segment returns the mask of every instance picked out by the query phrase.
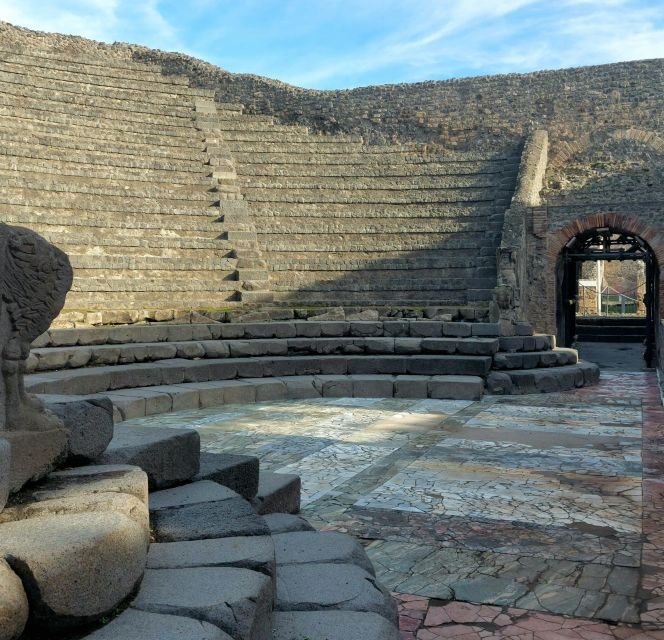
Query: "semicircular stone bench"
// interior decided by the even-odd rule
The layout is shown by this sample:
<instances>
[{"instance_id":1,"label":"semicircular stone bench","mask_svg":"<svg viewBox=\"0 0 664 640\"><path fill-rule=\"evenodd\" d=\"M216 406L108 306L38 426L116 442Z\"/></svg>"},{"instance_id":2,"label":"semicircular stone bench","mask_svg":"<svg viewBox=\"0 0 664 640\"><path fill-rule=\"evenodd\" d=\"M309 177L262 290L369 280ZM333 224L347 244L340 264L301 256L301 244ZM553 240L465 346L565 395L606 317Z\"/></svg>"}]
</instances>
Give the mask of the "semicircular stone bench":
<instances>
[{"instance_id":1,"label":"semicircular stone bench","mask_svg":"<svg viewBox=\"0 0 664 640\"><path fill-rule=\"evenodd\" d=\"M575 350L556 348L553 335L533 335L531 326L521 323L508 328L509 335L501 335L501 327L498 323L399 320L391 321L300 321L244 323L125 325L48 331L35 342L27 364L26 389L45 396L46 401L63 401L68 397L109 397L114 404L116 421L167 412L233 403L320 397L385 397L478 400L484 393L511 394L560 391L596 383L600 373L595 364L580 362Z\"/></svg>"}]
</instances>

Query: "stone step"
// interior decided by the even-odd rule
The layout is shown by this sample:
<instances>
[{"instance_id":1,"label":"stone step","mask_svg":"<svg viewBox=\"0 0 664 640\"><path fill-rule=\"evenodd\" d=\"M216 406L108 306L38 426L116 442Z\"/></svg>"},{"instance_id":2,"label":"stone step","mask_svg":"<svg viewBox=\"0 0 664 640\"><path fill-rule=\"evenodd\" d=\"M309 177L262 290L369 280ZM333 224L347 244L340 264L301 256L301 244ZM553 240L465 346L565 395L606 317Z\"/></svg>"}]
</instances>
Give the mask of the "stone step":
<instances>
[{"instance_id":1,"label":"stone step","mask_svg":"<svg viewBox=\"0 0 664 640\"><path fill-rule=\"evenodd\" d=\"M393 276L385 278L379 274L374 276L373 273L341 277L322 282L312 278L308 279L302 278L296 282L292 281L281 281L272 277L270 289L276 294L282 291L296 291L301 293L316 292L335 292L339 291L350 292L374 292L378 286L382 294L387 295L392 292L444 291L448 292L483 289L492 290L496 282L495 278L451 278L441 282L439 278L418 277L409 274L398 277Z\"/></svg>"},{"instance_id":2,"label":"stone step","mask_svg":"<svg viewBox=\"0 0 664 640\"><path fill-rule=\"evenodd\" d=\"M47 74L33 72L33 69L17 67L10 69L5 64L0 64L0 87L9 87L12 92L19 89L40 93L46 90L51 90L59 94L77 96L87 99L106 100L113 104L123 100L143 104L172 107L175 113L190 107L194 97L187 91L171 92L170 88L176 85L154 85L148 88L133 87L126 84L122 86L114 86L97 82L91 82L84 76L63 72Z\"/></svg>"},{"instance_id":3,"label":"stone step","mask_svg":"<svg viewBox=\"0 0 664 640\"><path fill-rule=\"evenodd\" d=\"M116 422L176 411L212 407L227 404L243 404L264 401L326 397L382 397L460 399L480 399L483 393L484 383L481 377L473 376L438 375L313 375L309 374L264 378L245 378L238 380L223 380L194 383L182 383L133 388L129 390L117 390L94 394L81 394L82 398L108 397L115 407ZM54 396L41 395L46 401Z\"/></svg>"},{"instance_id":4,"label":"stone step","mask_svg":"<svg viewBox=\"0 0 664 640\"><path fill-rule=\"evenodd\" d=\"M48 82L30 85L18 82L13 74L4 74L0 71L0 89L5 97L14 98L36 99L50 104L55 103L95 108L112 109L120 111L129 111L135 114L150 114L175 118L191 118L193 113L193 100L185 98L180 101L180 105L172 104L162 104L141 100L141 94L135 93L135 98L130 97L130 92L117 92L116 97L83 93L81 84L74 85L68 84L66 89L55 86L49 89ZM123 95L127 97L118 97Z\"/></svg>"},{"instance_id":5,"label":"stone step","mask_svg":"<svg viewBox=\"0 0 664 640\"><path fill-rule=\"evenodd\" d=\"M556 367L577 364L578 360L578 352L573 349L565 349L557 348L553 350L528 352L502 353L497 353L494 357L494 361L493 368L497 370L517 370L550 367Z\"/></svg>"},{"instance_id":6,"label":"stone step","mask_svg":"<svg viewBox=\"0 0 664 640\"><path fill-rule=\"evenodd\" d=\"M51 134L33 133L28 135L11 127L2 126L0 119L0 139L7 150L17 150L24 147L27 151L36 150L42 147L58 150L68 150L85 152L81 155L92 152L107 155L134 155L192 162L202 162L206 160L202 143L195 142L189 147L159 146L135 142L131 143L121 143L107 140L101 145L93 140L74 137L63 134ZM76 158L78 154L72 152L72 158Z\"/></svg>"},{"instance_id":7,"label":"stone step","mask_svg":"<svg viewBox=\"0 0 664 640\"><path fill-rule=\"evenodd\" d=\"M275 513L284 513L295 514L300 511L301 493L301 481L299 476L292 474L273 473L260 470L257 492L252 501L252 505L260 515Z\"/></svg>"},{"instance_id":8,"label":"stone step","mask_svg":"<svg viewBox=\"0 0 664 640\"><path fill-rule=\"evenodd\" d=\"M189 80L182 76L166 76L162 74L161 68L157 65L136 62L116 56L101 56L97 58L86 55L67 54L60 51L29 49L25 47L12 47L4 44L0 50L0 57L3 61L12 62L22 65L44 66L48 68L63 70L77 70L86 75L98 75L103 77L134 78L144 81L150 81L183 86L188 86Z\"/></svg>"},{"instance_id":9,"label":"stone step","mask_svg":"<svg viewBox=\"0 0 664 640\"><path fill-rule=\"evenodd\" d=\"M33 343L33 348L85 346L98 345L151 344L149 343L231 340L247 341L279 339L300 339L315 340L314 344L323 344L326 339L346 338L368 340L375 338L381 339L412 338L416 339L449 337L461 342L465 341L464 335L479 338L495 336L497 329L495 323L473 322L448 322L436 320L420 320L396 319L373 321L319 321L314 319L284 321L181 324L160 323L145 325L140 324L66 329L50 329ZM529 351L543 351L552 349L555 345L554 336L540 334L535 336L508 338L522 340L522 346L527 346ZM504 338L500 338L499 345L503 344Z\"/></svg>"},{"instance_id":10,"label":"stone step","mask_svg":"<svg viewBox=\"0 0 664 640\"><path fill-rule=\"evenodd\" d=\"M139 467L147 474L150 490L163 489L190 481L199 471L200 449L200 437L195 430L185 429L142 427L118 425L114 430L113 438L104 453L97 459L96 464L105 465L131 465Z\"/></svg>"},{"instance_id":11,"label":"stone step","mask_svg":"<svg viewBox=\"0 0 664 640\"><path fill-rule=\"evenodd\" d=\"M315 190L339 190L344 192L361 191L404 191L421 190L432 191L444 189L494 189L500 186L500 176L489 174L474 174L452 175L448 174L433 176L402 177L398 176L379 176L357 177L353 176L333 177L318 176L308 177L288 177L276 176L260 177L252 176L239 178L238 183L245 192L250 193L254 190L263 190L267 189L300 191Z\"/></svg>"},{"instance_id":12,"label":"stone step","mask_svg":"<svg viewBox=\"0 0 664 640\"><path fill-rule=\"evenodd\" d=\"M28 176L32 179L42 180L55 180L57 175L60 181L65 182L73 178L90 180L94 179L128 184L135 183L142 184L149 183L153 186L160 185L173 190L174 185L188 185L206 187L214 186L216 181L204 164L199 171L155 170L147 171L141 168L119 167L87 164L67 160L59 161L43 160L3 154L0 158L0 174L7 177L18 176Z\"/></svg>"},{"instance_id":13,"label":"stone step","mask_svg":"<svg viewBox=\"0 0 664 640\"><path fill-rule=\"evenodd\" d=\"M0 169L0 175L4 175L3 182L7 187L62 192L62 191L103 195L124 195L128 197L146 197L151 198L162 197L181 198L193 200L208 200L219 198L216 194L218 187L210 178L202 179L190 184L174 184L170 182L161 182L157 180L131 180L117 179L112 177L70 176L57 173L46 173L30 171L7 171ZM144 174L146 178L150 176Z\"/></svg>"},{"instance_id":14,"label":"stone step","mask_svg":"<svg viewBox=\"0 0 664 640\"><path fill-rule=\"evenodd\" d=\"M205 157L201 153L200 160L169 159L164 157L145 157L135 154L107 153L103 151L84 151L78 150L67 154L69 162L73 162L85 165L96 165L147 169L148 170L155 169L160 171L199 172L205 170ZM0 154L13 157L61 161L63 151L45 145L8 143L1 149Z\"/></svg>"},{"instance_id":15,"label":"stone step","mask_svg":"<svg viewBox=\"0 0 664 640\"><path fill-rule=\"evenodd\" d=\"M263 132L268 133L278 131L285 133L289 133L303 136L310 134L310 130L307 126L297 125L276 124L272 121L268 120L244 120L250 115L244 115L241 117L234 118L218 110L218 116L216 121L212 118L208 118L207 124L209 129L212 133L219 133L222 139L225 133L249 134Z\"/></svg>"},{"instance_id":16,"label":"stone step","mask_svg":"<svg viewBox=\"0 0 664 640\"><path fill-rule=\"evenodd\" d=\"M226 310L238 304L240 299L238 291L225 291L223 292L206 292L205 296L198 292L189 293L185 292L178 293L176 306L171 298L166 298L162 292L152 293L107 293L101 298L98 292L70 292L67 297L65 310L105 311L157 309L173 309L174 305L178 309L221 309ZM192 278L196 274L192 273Z\"/></svg>"},{"instance_id":17,"label":"stone step","mask_svg":"<svg viewBox=\"0 0 664 640\"><path fill-rule=\"evenodd\" d=\"M288 251L289 247L295 247L301 252L348 252L361 251L374 252L397 251L404 252L430 249L441 251L453 249L460 250L478 250L481 246L494 247L498 242L490 242L485 233L477 232L438 234L430 232L426 233L412 233L399 237L392 234L378 233L364 234L360 233L312 234L286 234L264 233L257 229L259 242L271 251ZM289 246L287 238L291 238Z\"/></svg>"},{"instance_id":18,"label":"stone step","mask_svg":"<svg viewBox=\"0 0 664 640\"><path fill-rule=\"evenodd\" d=\"M74 139L88 141L95 141L108 140L115 144L122 143L132 145L152 145L177 149L191 149L194 145L201 150L204 146L204 135L200 132L187 129L191 135L163 135L140 131L126 131L121 129L82 124L63 117L63 122L58 122L58 134ZM20 133L32 132L36 135L52 134L55 122L35 112L27 114L22 111L12 111L7 108L6 112L0 112L0 124L4 130Z\"/></svg>"},{"instance_id":19,"label":"stone step","mask_svg":"<svg viewBox=\"0 0 664 640\"><path fill-rule=\"evenodd\" d=\"M493 277L495 273L495 259L489 257L469 256L468 252L456 251L440 252L437 256L435 250L428 250L415 258L407 252L400 256L398 252L359 252L355 254L348 252L329 253L325 255L300 253L293 255L283 252L269 252L270 267L273 271L271 276L274 281L290 281L295 282L300 278L307 280L319 276L323 279L338 277L338 272L356 270L360 268L366 273L373 271L381 271L389 276L393 270L436 270L481 269L485 277Z\"/></svg>"},{"instance_id":20,"label":"stone step","mask_svg":"<svg viewBox=\"0 0 664 640\"><path fill-rule=\"evenodd\" d=\"M38 216L2 216L5 223L19 222L29 224L31 229L44 236L52 238L49 242L82 246L94 240L93 244L101 246L119 244L123 242L128 246L203 248L233 248L227 241L218 239L223 227L219 222L208 225L198 224L191 227L176 220L174 229L169 223L154 222L150 223L131 220L127 221L114 219L106 220L78 219L72 215L67 219L54 220L52 225ZM0 206L0 216L3 210Z\"/></svg>"},{"instance_id":21,"label":"stone step","mask_svg":"<svg viewBox=\"0 0 664 640\"><path fill-rule=\"evenodd\" d=\"M31 109L68 114L75 110L76 117L101 118L138 124L193 128L193 108L189 115L175 116L165 108L160 111L156 108L148 109L133 109L134 104L119 105L115 108L105 105L85 104L81 101L49 99L49 95L35 96L28 93L20 94L0 93L0 103L3 107ZM122 129L124 125L117 128Z\"/></svg>"},{"instance_id":22,"label":"stone step","mask_svg":"<svg viewBox=\"0 0 664 640\"><path fill-rule=\"evenodd\" d=\"M234 246L227 241L218 238L222 225L216 235L209 234L206 239L202 233L198 232L192 237L181 237L164 234L159 235L152 230L140 234L135 230L130 231L115 229L99 238L99 229L94 229L89 233L65 228L62 232L46 228L43 233L49 241L59 246L67 246L72 253L90 255L90 247L95 247L94 255L105 253L107 248L115 248L117 251L109 250L110 254L121 255L172 256L193 257L200 255L208 256L225 255ZM198 252L186 251L181 254L180 250L205 250L204 255ZM144 255L140 250L145 249Z\"/></svg>"},{"instance_id":23,"label":"stone step","mask_svg":"<svg viewBox=\"0 0 664 640\"><path fill-rule=\"evenodd\" d=\"M259 461L257 457L253 456L223 453L200 452L200 470L194 481L205 480L214 481L231 489L246 499L251 500L256 496L259 484ZM177 410L174 405L173 410Z\"/></svg>"},{"instance_id":24,"label":"stone step","mask_svg":"<svg viewBox=\"0 0 664 640\"><path fill-rule=\"evenodd\" d=\"M437 203L425 202L383 203L362 202L346 203L305 203L296 202L288 203L280 202L264 203L255 201L251 203L251 214L257 218L275 217L280 218L310 218L314 217L335 218L366 218L373 217L389 219L420 217L464 219L468 217L489 216L498 215L502 221L502 211L498 213L493 198L477 202Z\"/></svg>"},{"instance_id":25,"label":"stone step","mask_svg":"<svg viewBox=\"0 0 664 640\"><path fill-rule=\"evenodd\" d=\"M258 202L265 203L323 203L334 204L338 203L349 204L399 204L424 203L489 202L494 200L493 188L472 187L462 188L455 187L405 191L401 190L375 189L351 190L341 189L334 191L307 189L296 189L248 188L244 185L243 192L250 203Z\"/></svg>"},{"instance_id":26,"label":"stone step","mask_svg":"<svg viewBox=\"0 0 664 640\"><path fill-rule=\"evenodd\" d=\"M335 153L318 153L316 149L309 152L283 149L279 150L269 150L260 147L239 149L232 149L235 160L242 165L250 165L254 164L263 165L296 164L325 165L366 165L403 164L428 165L432 163L439 163L465 161L508 160L502 156L483 153L460 155L448 152L437 154L429 154L412 147L387 146L375 147L366 145L352 153L348 151ZM509 159L510 165L513 159Z\"/></svg>"},{"instance_id":27,"label":"stone step","mask_svg":"<svg viewBox=\"0 0 664 640\"><path fill-rule=\"evenodd\" d=\"M209 194L213 197L208 200L203 198L192 200L185 197L168 199L133 196L108 195L69 191L58 191L26 189L7 187L0 195L0 204L13 205L27 205L35 207L46 207L50 205L54 210L61 209L84 209L102 211L111 211L147 213L193 214L200 215L207 209L215 208L210 214L219 216L218 200L214 200L215 194Z\"/></svg>"},{"instance_id":28,"label":"stone step","mask_svg":"<svg viewBox=\"0 0 664 640\"><path fill-rule=\"evenodd\" d=\"M36 180L22 174L14 174L19 177L5 178L7 196L22 195L43 192L53 193L58 199L72 199L90 197L116 198L120 197L128 201L142 200L165 200L189 202L199 207L219 200L221 194L217 191L212 191L211 185L174 185L170 188L162 188L150 182L126 182L124 187L117 181L105 181L73 177L64 177L46 174L43 178Z\"/></svg>"},{"instance_id":29,"label":"stone step","mask_svg":"<svg viewBox=\"0 0 664 640\"><path fill-rule=\"evenodd\" d=\"M428 355L318 356L290 356L208 359L202 360L168 359L155 362L66 370L32 374L26 377L26 389L33 393L88 395L103 393L142 386L156 386L189 382L204 382L249 377L274 377L294 375L339 375L354 374L367 375L388 374L474 376L486 376L491 369L491 356Z\"/></svg>"},{"instance_id":30,"label":"stone step","mask_svg":"<svg viewBox=\"0 0 664 640\"><path fill-rule=\"evenodd\" d=\"M166 144L165 139L174 140L185 139L185 143L192 137L192 122L186 121L168 125L161 123L134 122L121 119L104 117L100 115L81 113L77 110L54 110L45 107L51 106L36 102L29 105L24 103L14 104L0 104L0 116L9 122L26 121L42 126L75 127L91 132L98 131L105 135L124 135L137 134L139 138L143 135L161 136ZM196 130L196 139L202 139L202 133Z\"/></svg>"},{"instance_id":31,"label":"stone step","mask_svg":"<svg viewBox=\"0 0 664 640\"><path fill-rule=\"evenodd\" d=\"M192 272L189 278L181 279L187 272L175 272L165 281L162 277L154 276L148 271L137 277L123 277L122 273L105 274L97 278L85 276L77 276L71 289L72 293L93 293L126 294L139 293L173 295L183 292L190 294L196 293L202 296L208 292L214 294L221 292L231 293L237 291L240 287L235 277L235 271L218 271L214 280L208 281L193 278L196 272Z\"/></svg>"},{"instance_id":32,"label":"stone step","mask_svg":"<svg viewBox=\"0 0 664 640\"><path fill-rule=\"evenodd\" d=\"M233 143L237 145L241 143L249 143L253 145L254 143L279 144L283 143L290 144L312 144L316 145L321 144L363 144L363 138L357 135L341 134L328 135L322 134L314 134L307 132L295 132L291 130L284 129L280 126L275 126L267 131L225 131L223 135L223 139L225 143Z\"/></svg>"},{"instance_id":33,"label":"stone step","mask_svg":"<svg viewBox=\"0 0 664 640\"><path fill-rule=\"evenodd\" d=\"M347 336L332 338L283 338L235 340L216 339L143 343L111 344L80 346L45 347L33 349L27 367L28 372L79 368L89 366L128 364L177 358L192 359L230 357L234 358L273 355L351 355L424 354L495 355L498 349L498 338L464 338L378 337L360 338ZM536 362L531 366L555 366L572 363L567 356L559 362L550 358L551 350L526 354L499 354L499 356L528 356ZM409 329L412 334L432 332L425 322L420 332L416 323ZM211 325L210 332L223 332L223 327ZM494 368L502 369L498 356L494 360ZM473 329L482 325L470 325ZM536 358L542 358L541 365Z\"/></svg>"},{"instance_id":34,"label":"stone step","mask_svg":"<svg viewBox=\"0 0 664 640\"><path fill-rule=\"evenodd\" d=\"M600 369L596 364L580 361L578 363L555 367L497 371L492 372L487 379L487 392L495 394L504 395L557 392L595 384L600 380Z\"/></svg>"},{"instance_id":35,"label":"stone step","mask_svg":"<svg viewBox=\"0 0 664 640\"><path fill-rule=\"evenodd\" d=\"M287 164L248 163L240 164L237 168L238 175L248 178L307 178L316 179L325 177L332 178L380 178L393 177L412 178L445 176L500 175L504 172L504 161L487 161L457 162L459 161L439 162L431 161L419 164L400 162L377 164L332 164L328 165L324 164L313 165L294 162Z\"/></svg>"},{"instance_id":36,"label":"stone step","mask_svg":"<svg viewBox=\"0 0 664 640\"><path fill-rule=\"evenodd\" d=\"M272 640L291 640L295 638L324 638L328 640L399 640L403 637L395 625L379 614L370 612L342 611L326 610L324 611L277 611L273 613L273 633ZM100 638L97 640L110 640L110 638Z\"/></svg>"},{"instance_id":37,"label":"stone step","mask_svg":"<svg viewBox=\"0 0 664 640\"><path fill-rule=\"evenodd\" d=\"M456 220L444 218L429 218L425 217L415 218L384 219L372 218L336 218L331 220L323 218L316 219L305 222L294 218L281 219L277 218L266 218L261 221L261 232L271 234L326 234L337 233L348 234L369 233L376 234L395 233L399 234L430 233L442 234L472 232L499 231L501 226L497 223L492 223L487 220L487 216Z\"/></svg>"},{"instance_id":38,"label":"stone step","mask_svg":"<svg viewBox=\"0 0 664 640\"><path fill-rule=\"evenodd\" d=\"M62 61L41 59L24 56L14 58L10 57L6 58L0 52L0 69L6 73L13 73L30 78L36 78L79 83L104 88L110 88L132 90L137 90L149 95L163 93L167 95L176 95L187 97L200 98L199 90L190 88L181 76L164 76L156 70L152 72L142 73L138 78L130 75L122 76L119 70L100 63L101 68L91 65L68 64Z\"/></svg>"},{"instance_id":39,"label":"stone step","mask_svg":"<svg viewBox=\"0 0 664 640\"><path fill-rule=\"evenodd\" d=\"M73 233L79 232L94 234L98 240L101 228L115 234L125 231L133 237L154 236L189 238L217 238L223 226L219 222L215 222L208 216L192 216L185 219L181 216L161 215L156 220L154 215L129 212L106 212L102 217L97 213L85 210L62 210L57 219L53 219L53 209L12 205L0 205L0 215L5 223L28 225L34 230L42 234L50 231L56 233Z\"/></svg>"},{"instance_id":40,"label":"stone step","mask_svg":"<svg viewBox=\"0 0 664 640\"><path fill-rule=\"evenodd\" d=\"M364 305L394 307L459 306L468 306L480 302L471 298L472 292L466 295L461 291L448 291L437 289L432 291L404 292L398 295L393 292L375 292L370 295L365 291L359 292L335 291L334 296L335 303L345 306L359 306ZM330 292L301 292L294 290L285 292L273 292L273 303L278 304L304 306L308 304L312 306L323 306L330 303ZM486 301L491 300L491 290L481 297Z\"/></svg>"}]
</instances>

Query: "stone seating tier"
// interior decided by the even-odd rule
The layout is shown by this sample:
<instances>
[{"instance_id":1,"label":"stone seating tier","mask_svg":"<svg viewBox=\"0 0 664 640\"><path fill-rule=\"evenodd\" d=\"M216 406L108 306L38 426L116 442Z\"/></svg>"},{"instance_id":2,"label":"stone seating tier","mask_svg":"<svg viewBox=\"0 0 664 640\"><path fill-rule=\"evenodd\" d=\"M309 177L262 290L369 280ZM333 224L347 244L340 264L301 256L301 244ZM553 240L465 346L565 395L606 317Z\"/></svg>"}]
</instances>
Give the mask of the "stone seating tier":
<instances>
[{"instance_id":1,"label":"stone seating tier","mask_svg":"<svg viewBox=\"0 0 664 640\"><path fill-rule=\"evenodd\" d=\"M500 335L501 326L496 323L423 321L307 321L258 323L162 324L50 330L35 341L27 365L26 388L51 401L72 395L88 398L110 397L117 421L159 413L234 403L327 396L480 399L484 393L526 393L569 389L597 382L598 368L579 361L575 350L556 348L553 335ZM533 334L529 324L509 326L510 333Z\"/></svg>"}]
</instances>

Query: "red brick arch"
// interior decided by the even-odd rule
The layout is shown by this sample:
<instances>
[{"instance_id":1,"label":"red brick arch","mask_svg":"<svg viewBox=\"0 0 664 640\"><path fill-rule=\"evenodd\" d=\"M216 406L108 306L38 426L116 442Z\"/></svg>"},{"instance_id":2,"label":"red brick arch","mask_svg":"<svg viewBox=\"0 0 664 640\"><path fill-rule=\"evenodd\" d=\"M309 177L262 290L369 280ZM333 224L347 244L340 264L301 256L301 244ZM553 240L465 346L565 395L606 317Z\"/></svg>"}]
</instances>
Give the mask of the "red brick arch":
<instances>
[{"instance_id":1,"label":"red brick arch","mask_svg":"<svg viewBox=\"0 0 664 640\"><path fill-rule=\"evenodd\" d=\"M656 257L658 266L660 270L659 300L660 316L664 310L664 279L661 272L664 261L664 228L650 225L642 219L617 213L605 212L607 213L598 213L584 218L578 219L562 228L547 234L547 256L553 287L550 292L551 307L554 311L553 320L555 325L555 288L557 284L555 279L556 265L557 260L563 248L573 237L596 228L607 227L638 236L645 241Z\"/></svg>"}]
</instances>

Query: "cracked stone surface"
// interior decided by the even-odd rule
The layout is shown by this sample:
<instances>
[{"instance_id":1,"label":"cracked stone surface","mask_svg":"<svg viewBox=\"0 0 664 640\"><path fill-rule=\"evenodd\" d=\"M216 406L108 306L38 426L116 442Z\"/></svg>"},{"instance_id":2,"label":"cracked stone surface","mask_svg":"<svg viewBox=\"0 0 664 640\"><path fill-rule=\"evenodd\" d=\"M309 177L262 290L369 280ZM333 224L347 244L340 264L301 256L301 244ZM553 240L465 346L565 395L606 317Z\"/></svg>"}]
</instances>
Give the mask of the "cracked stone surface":
<instances>
[{"instance_id":1,"label":"cracked stone surface","mask_svg":"<svg viewBox=\"0 0 664 640\"><path fill-rule=\"evenodd\" d=\"M300 474L303 487L303 515L318 529L346 532L360 538L376 568L378 579L402 598L403 640L447 638L507 638L545 640L556 638L664 640L664 447L664 414L654 373L605 371L598 386L561 393L514 397L485 397L481 402L402 399L321 398L209 409L143 419L136 423L196 428L206 451L250 454L260 457L262 470Z\"/></svg>"}]
</instances>

